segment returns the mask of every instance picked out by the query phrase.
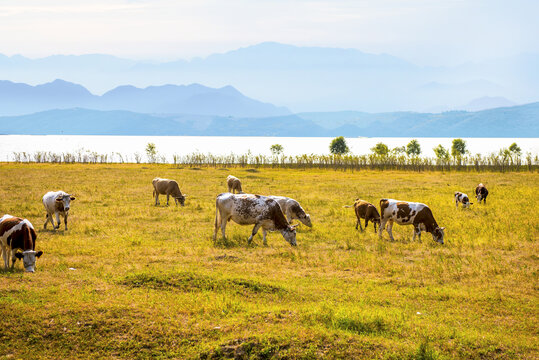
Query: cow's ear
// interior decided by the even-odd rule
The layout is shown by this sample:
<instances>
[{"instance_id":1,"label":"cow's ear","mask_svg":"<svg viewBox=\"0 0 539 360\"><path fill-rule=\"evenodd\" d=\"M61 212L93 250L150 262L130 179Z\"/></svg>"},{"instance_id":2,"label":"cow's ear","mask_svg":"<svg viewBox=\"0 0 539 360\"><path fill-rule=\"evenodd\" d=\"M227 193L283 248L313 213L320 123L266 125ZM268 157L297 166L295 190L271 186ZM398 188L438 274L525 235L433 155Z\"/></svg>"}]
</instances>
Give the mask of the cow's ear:
<instances>
[{"instance_id":1,"label":"cow's ear","mask_svg":"<svg viewBox=\"0 0 539 360\"><path fill-rule=\"evenodd\" d=\"M70 200L72 201L76 199L74 196L70 196Z\"/></svg>"},{"instance_id":2,"label":"cow's ear","mask_svg":"<svg viewBox=\"0 0 539 360\"><path fill-rule=\"evenodd\" d=\"M445 227L442 227L439 229L444 230L445 230Z\"/></svg>"},{"instance_id":3,"label":"cow's ear","mask_svg":"<svg viewBox=\"0 0 539 360\"><path fill-rule=\"evenodd\" d=\"M187 194L183 194L183 196L185 199L188 195Z\"/></svg>"},{"instance_id":4,"label":"cow's ear","mask_svg":"<svg viewBox=\"0 0 539 360\"><path fill-rule=\"evenodd\" d=\"M36 257L39 258L43 253L43 251L39 251L36 253Z\"/></svg>"},{"instance_id":5,"label":"cow's ear","mask_svg":"<svg viewBox=\"0 0 539 360\"><path fill-rule=\"evenodd\" d=\"M21 259L23 258L23 254L20 252L16 252L15 255L16 258Z\"/></svg>"},{"instance_id":6,"label":"cow's ear","mask_svg":"<svg viewBox=\"0 0 539 360\"><path fill-rule=\"evenodd\" d=\"M64 201L63 200L63 198L61 197L59 197L54 200L58 202Z\"/></svg>"}]
</instances>

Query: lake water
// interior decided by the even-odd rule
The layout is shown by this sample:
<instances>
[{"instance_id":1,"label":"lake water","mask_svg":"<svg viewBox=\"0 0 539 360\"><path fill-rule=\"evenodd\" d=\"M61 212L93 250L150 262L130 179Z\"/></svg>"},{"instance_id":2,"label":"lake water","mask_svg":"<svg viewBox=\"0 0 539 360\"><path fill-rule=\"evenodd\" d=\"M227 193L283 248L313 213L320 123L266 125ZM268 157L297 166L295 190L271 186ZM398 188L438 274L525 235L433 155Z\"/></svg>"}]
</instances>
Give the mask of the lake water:
<instances>
[{"instance_id":1,"label":"lake water","mask_svg":"<svg viewBox=\"0 0 539 360\"><path fill-rule=\"evenodd\" d=\"M172 161L172 155L186 155L194 152L211 153L217 155L252 153L270 155L270 145L275 144L282 144L285 155L316 154L328 154L332 138L316 137L227 137L197 136L98 136L64 135L0 135L0 161L13 161L13 152L24 152L32 154L39 151L58 153L74 153L79 150L96 152L100 154L120 153L129 161L134 161L135 152L144 156L147 143L154 143L159 154L166 157L167 161ZM523 153L530 152L534 155L539 154L539 138L462 138L466 141L468 150L473 154L487 155L507 147L515 141L521 148ZM378 142L383 142L391 148L405 145L413 138L347 138L346 140L353 154L361 155L370 153L370 149ZM450 149L453 138L417 138L422 150L422 156L434 157L433 148L440 144Z\"/></svg>"}]
</instances>

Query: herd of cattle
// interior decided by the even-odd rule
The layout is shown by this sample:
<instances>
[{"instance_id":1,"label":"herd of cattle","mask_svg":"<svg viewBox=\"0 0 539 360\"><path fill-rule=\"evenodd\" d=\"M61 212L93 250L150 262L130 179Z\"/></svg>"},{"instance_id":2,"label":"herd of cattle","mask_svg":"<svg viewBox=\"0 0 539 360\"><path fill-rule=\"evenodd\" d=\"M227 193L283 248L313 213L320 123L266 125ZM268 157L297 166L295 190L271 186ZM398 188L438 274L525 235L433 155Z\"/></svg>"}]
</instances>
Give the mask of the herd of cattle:
<instances>
[{"instance_id":1,"label":"herd of cattle","mask_svg":"<svg viewBox=\"0 0 539 360\"><path fill-rule=\"evenodd\" d=\"M228 192L219 194L216 199L216 212L213 238L214 242L220 227L224 239L227 222L231 220L241 225L255 225L248 240L249 244L261 227L263 234L263 243L267 245L266 238L267 231L279 231L290 245L296 246L296 225L291 225L291 220L296 219L308 227L312 227L311 218L296 200L282 196L266 196L244 193L239 179L229 174L227 180ZM434 241L444 244L444 227L439 227L429 207L422 203L384 199L380 199L380 213L373 204L357 198L355 204L343 207L354 208L357 219L356 228L361 227L361 220L365 220L365 229L371 221L375 231L378 224L378 234L381 239L384 228L388 233L393 241L392 227L394 222L401 225L414 225L413 240L424 231L432 234ZM35 251L36 233L33 226L28 220L6 214L0 218L0 243L5 269L9 268L9 261L11 257L13 267L17 259L22 259L24 268L27 272L34 272L36 259L42 255L44 251ZM46 193L42 198L46 213L45 230L49 221L55 230L60 227L60 216L63 216L66 231L71 200L75 200L74 195L59 191ZM184 206L186 195L181 192L177 182L169 179L156 178L152 180L155 205L159 205L159 195L167 195L167 206L171 196L177 204ZM465 209L472 204L466 194L455 191L454 198L457 209L460 202ZM488 191L483 184L479 184L475 190L477 201L486 203ZM53 215L57 219L55 225Z\"/></svg>"}]
</instances>

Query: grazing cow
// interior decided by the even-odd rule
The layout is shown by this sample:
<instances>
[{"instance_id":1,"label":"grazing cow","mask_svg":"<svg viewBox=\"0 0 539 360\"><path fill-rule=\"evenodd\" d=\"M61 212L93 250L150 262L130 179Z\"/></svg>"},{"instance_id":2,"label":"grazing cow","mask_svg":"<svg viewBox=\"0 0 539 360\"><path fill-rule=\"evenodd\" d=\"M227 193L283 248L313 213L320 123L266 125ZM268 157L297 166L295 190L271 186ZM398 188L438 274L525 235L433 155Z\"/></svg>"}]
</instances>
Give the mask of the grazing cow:
<instances>
[{"instance_id":1,"label":"grazing cow","mask_svg":"<svg viewBox=\"0 0 539 360\"><path fill-rule=\"evenodd\" d=\"M254 225L251 236L247 239L250 244L253 238L261 227L263 232L263 243L267 246L266 235L267 231L280 231L283 236L291 245L296 246L296 235L295 226L291 226L287 221L278 203L272 199L261 195L224 193L217 196L216 203L216 212L215 225L213 239L215 241L219 227L221 228L223 239L225 236L226 223L231 220L241 225Z\"/></svg>"},{"instance_id":2,"label":"grazing cow","mask_svg":"<svg viewBox=\"0 0 539 360\"><path fill-rule=\"evenodd\" d=\"M459 192L455 192L454 196L455 200L456 208L458 208L458 204L461 203L463 208L469 208L472 203L470 203L469 198L466 194Z\"/></svg>"},{"instance_id":3,"label":"grazing cow","mask_svg":"<svg viewBox=\"0 0 539 360\"><path fill-rule=\"evenodd\" d=\"M312 227L311 219L309 214L306 214L304 210L296 200L287 197L279 196L266 196L276 201L282 209L283 214L285 214L287 219L289 223L294 219L298 219L300 221L305 225L309 227Z\"/></svg>"},{"instance_id":4,"label":"grazing cow","mask_svg":"<svg viewBox=\"0 0 539 360\"><path fill-rule=\"evenodd\" d=\"M174 180L164 179L156 177L152 181L153 186L154 188L153 195L155 198L155 204L156 206L160 204L159 199L160 194L167 196L167 201L166 205L169 206L169 197L172 196L175 201L176 206L179 202L181 206L184 206L186 195L181 193L178 183Z\"/></svg>"},{"instance_id":5,"label":"grazing cow","mask_svg":"<svg viewBox=\"0 0 539 360\"><path fill-rule=\"evenodd\" d=\"M392 233L393 221L401 225L413 225L414 228L413 239L414 241L417 234L421 240L421 231L431 232L433 240L443 244L444 242L444 231L445 227L439 227L435 220L429 207L425 204L412 202L407 202L390 199L380 199L381 217L381 223L379 229L379 237L382 238L382 232L387 222L389 222L387 230L392 241L394 239Z\"/></svg>"},{"instance_id":6,"label":"grazing cow","mask_svg":"<svg viewBox=\"0 0 539 360\"><path fill-rule=\"evenodd\" d=\"M357 219L356 230L358 229L358 224L362 232L364 230L361 226L360 219L365 219L365 230L367 227L370 220L373 224L374 228L374 232L376 233L376 224L380 225L380 215L376 207L372 204L366 201L360 199L356 199L354 205L347 205L343 207L348 208L354 208Z\"/></svg>"},{"instance_id":7,"label":"grazing cow","mask_svg":"<svg viewBox=\"0 0 539 360\"><path fill-rule=\"evenodd\" d=\"M11 267L13 269L16 259L22 259L25 271L30 272L34 272L36 259L42 255L43 251L35 252L35 243L37 235L31 223L26 219L11 216L6 214L0 220L0 242L2 255L6 271L9 266L9 258L11 255L12 263ZM23 252L16 251L20 249Z\"/></svg>"},{"instance_id":8,"label":"grazing cow","mask_svg":"<svg viewBox=\"0 0 539 360\"><path fill-rule=\"evenodd\" d=\"M47 213L46 218L44 225L45 230L49 221L50 221L54 229L59 229L60 225L60 215L64 216L65 230L68 230L67 224L70 206L71 201L75 200L74 196L63 191L59 191L53 192L52 191L45 194L42 199L45 209ZM55 226L53 219L53 213L56 217L57 225Z\"/></svg>"},{"instance_id":9,"label":"grazing cow","mask_svg":"<svg viewBox=\"0 0 539 360\"><path fill-rule=\"evenodd\" d=\"M476 197L480 204L482 200L486 205L486 199L489 193L486 187L481 183L476 187L475 191Z\"/></svg>"},{"instance_id":10,"label":"grazing cow","mask_svg":"<svg viewBox=\"0 0 539 360\"><path fill-rule=\"evenodd\" d=\"M229 175L227 178L228 192L236 193L236 190L239 194L243 194L244 193L242 189L241 180L236 177L232 175Z\"/></svg>"}]
</instances>

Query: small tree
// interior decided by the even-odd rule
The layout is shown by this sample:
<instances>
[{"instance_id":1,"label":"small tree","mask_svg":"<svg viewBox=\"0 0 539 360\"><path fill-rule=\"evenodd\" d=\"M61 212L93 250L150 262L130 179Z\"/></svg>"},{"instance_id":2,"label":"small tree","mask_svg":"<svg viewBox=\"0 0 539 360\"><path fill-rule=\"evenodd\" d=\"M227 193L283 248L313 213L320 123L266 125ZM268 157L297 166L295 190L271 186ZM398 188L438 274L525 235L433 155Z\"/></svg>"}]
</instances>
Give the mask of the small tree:
<instances>
[{"instance_id":1,"label":"small tree","mask_svg":"<svg viewBox=\"0 0 539 360\"><path fill-rule=\"evenodd\" d=\"M340 155L348 153L350 150L343 136L341 136L333 139L329 147L331 153L334 154L338 154Z\"/></svg>"},{"instance_id":2,"label":"small tree","mask_svg":"<svg viewBox=\"0 0 539 360\"><path fill-rule=\"evenodd\" d=\"M417 157L418 156L421 154L421 148L419 143L416 139L413 139L407 144L406 149L406 154L409 156Z\"/></svg>"},{"instance_id":3,"label":"small tree","mask_svg":"<svg viewBox=\"0 0 539 360\"><path fill-rule=\"evenodd\" d=\"M451 154L453 157L458 158L462 157L466 152L466 142L459 138L458 139L454 139L452 143Z\"/></svg>"},{"instance_id":4,"label":"small tree","mask_svg":"<svg viewBox=\"0 0 539 360\"><path fill-rule=\"evenodd\" d=\"M148 162L153 163L157 162L157 154L156 145L153 143L148 143L145 150L148 158Z\"/></svg>"},{"instance_id":5,"label":"small tree","mask_svg":"<svg viewBox=\"0 0 539 360\"><path fill-rule=\"evenodd\" d=\"M435 154L439 164L441 164L443 170L443 165L449 161L450 155L448 150L444 148L440 143L437 147L433 148L433 150Z\"/></svg>"},{"instance_id":6,"label":"small tree","mask_svg":"<svg viewBox=\"0 0 539 360\"><path fill-rule=\"evenodd\" d=\"M399 146L401 147L396 147L391 150L391 153L395 155L397 155L401 154L406 153L406 147L404 146Z\"/></svg>"},{"instance_id":7,"label":"small tree","mask_svg":"<svg viewBox=\"0 0 539 360\"><path fill-rule=\"evenodd\" d=\"M389 153L389 149L387 145L381 142L379 143L378 143L370 150L373 152L377 155L381 156L385 156Z\"/></svg>"},{"instance_id":8,"label":"small tree","mask_svg":"<svg viewBox=\"0 0 539 360\"><path fill-rule=\"evenodd\" d=\"M277 156L281 154L282 154L284 149L282 145L278 144L274 144L270 146L270 150L273 156Z\"/></svg>"}]
</instances>

